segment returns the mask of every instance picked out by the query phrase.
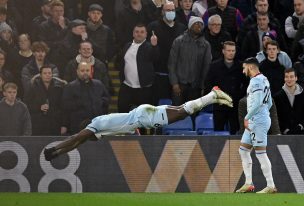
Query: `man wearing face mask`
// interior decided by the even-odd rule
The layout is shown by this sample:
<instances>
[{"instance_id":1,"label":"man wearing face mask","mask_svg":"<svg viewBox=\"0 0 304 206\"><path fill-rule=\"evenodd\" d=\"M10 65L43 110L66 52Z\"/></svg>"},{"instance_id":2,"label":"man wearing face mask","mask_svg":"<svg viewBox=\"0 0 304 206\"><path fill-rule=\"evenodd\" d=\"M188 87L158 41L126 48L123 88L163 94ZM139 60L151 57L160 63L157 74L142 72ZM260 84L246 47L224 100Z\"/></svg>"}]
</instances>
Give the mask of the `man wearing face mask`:
<instances>
[{"instance_id":1,"label":"man wearing face mask","mask_svg":"<svg viewBox=\"0 0 304 206\"><path fill-rule=\"evenodd\" d=\"M206 76L208 72L210 63L212 58L210 45L203 35L202 32L204 25L202 18L192 16L189 21L188 30L182 35L176 38L173 43L170 52L168 64L169 76L170 82L172 86L173 93L172 97L173 101L173 105L177 105L182 104L190 99L194 99L200 96L204 91L204 85Z\"/></svg>"},{"instance_id":2,"label":"man wearing face mask","mask_svg":"<svg viewBox=\"0 0 304 206\"><path fill-rule=\"evenodd\" d=\"M182 24L176 21L175 20L175 7L173 2L166 2L162 8L162 18L156 21L151 22L147 27L149 36L152 36L152 31L158 38L158 44L160 56L156 66L155 64L155 80L153 88L153 100L154 104L158 103L159 99L164 98L171 98L171 88L168 75L168 65L167 67L169 55L172 44L175 38L182 34L187 28Z\"/></svg>"}]
</instances>

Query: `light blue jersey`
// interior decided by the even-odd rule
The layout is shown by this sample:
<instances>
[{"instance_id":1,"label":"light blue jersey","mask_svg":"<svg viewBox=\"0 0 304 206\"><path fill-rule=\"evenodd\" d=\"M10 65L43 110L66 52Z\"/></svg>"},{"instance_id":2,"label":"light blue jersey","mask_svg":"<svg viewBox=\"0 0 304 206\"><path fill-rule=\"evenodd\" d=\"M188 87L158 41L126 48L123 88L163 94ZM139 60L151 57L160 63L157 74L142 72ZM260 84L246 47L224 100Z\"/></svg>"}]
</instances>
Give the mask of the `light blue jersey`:
<instances>
[{"instance_id":1,"label":"light blue jersey","mask_svg":"<svg viewBox=\"0 0 304 206\"><path fill-rule=\"evenodd\" d=\"M99 116L93 119L92 122L85 128L95 133L95 135L99 140L103 136L107 135L128 134L134 134L137 128L156 128L168 124L168 119L166 111L167 106L165 105L155 107L155 106L144 104L134 109L128 113L119 113L104 115Z\"/></svg>"},{"instance_id":2,"label":"light blue jersey","mask_svg":"<svg viewBox=\"0 0 304 206\"><path fill-rule=\"evenodd\" d=\"M245 130L242 138L241 142L255 146L267 146L267 134L271 123L269 110L272 105L272 100L269 81L267 79L263 74L259 74L252 78L251 79L249 85L247 89L247 114L245 117L246 120L249 120L249 129L252 131Z\"/></svg>"}]
</instances>

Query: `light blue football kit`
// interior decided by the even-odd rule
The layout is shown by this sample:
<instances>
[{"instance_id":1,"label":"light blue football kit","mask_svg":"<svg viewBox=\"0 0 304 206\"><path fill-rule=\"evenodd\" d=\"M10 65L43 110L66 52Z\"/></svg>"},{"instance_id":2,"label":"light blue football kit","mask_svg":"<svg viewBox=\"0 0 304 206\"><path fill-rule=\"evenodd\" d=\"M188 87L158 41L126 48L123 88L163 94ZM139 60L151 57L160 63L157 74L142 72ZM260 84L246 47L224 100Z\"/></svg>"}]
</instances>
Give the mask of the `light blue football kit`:
<instances>
[{"instance_id":1,"label":"light blue football kit","mask_svg":"<svg viewBox=\"0 0 304 206\"><path fill-rule=\"evenodd\" d=\"M165 105L156 107L148 104L144 104L134 109L128 113L116 113L105 115L99 116L93 119L92 122L85 128L95 133L95 135L99 140L103 136L107 135L128 134L134 134L136 129L141 127L146 128L156 128L160 126L168 124L168 119L166 111L167 106Z\"/></svg>"},{"instance_id":2,"label":"light blue football kit","mask_svg":"<svg viewBox=\"0 0 304 206\"><path fill-rule=\"evenodd\" d=\"M271 108L272 104L272 99L270 89L270 85L267 79L263 74L259 73L259 74L251 78L249 85L247 89L247 114L245 117L245 119L249 120L249 128L251 131L245 129L241 141L243 143L255 146L267 146L267 133L271 125L271 121L269 113L269 109Z\"/></svg>"}]
</instances>

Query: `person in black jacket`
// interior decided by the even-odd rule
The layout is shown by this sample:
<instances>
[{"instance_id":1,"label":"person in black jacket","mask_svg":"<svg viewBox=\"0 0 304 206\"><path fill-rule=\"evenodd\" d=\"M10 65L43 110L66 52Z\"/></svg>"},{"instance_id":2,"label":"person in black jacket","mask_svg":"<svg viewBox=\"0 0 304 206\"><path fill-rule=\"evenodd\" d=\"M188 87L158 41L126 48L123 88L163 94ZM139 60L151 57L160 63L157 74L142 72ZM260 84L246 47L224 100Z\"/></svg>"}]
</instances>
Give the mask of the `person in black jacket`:
<instances>
[{"instance_id":1,"label":"person in black jacket","mask_svg":"<svg viewBox=\"0 0 304 206\"><path fill-rule=\"evenodd\" d=\"M246 80L242 72L242 66L239 61L235 60L236 48L235 42L227 41L223 43L222 52L224 57L211 63L210 68L208 75L206 79L206 91L210 91L212 89L212 85L217 85L224 91L232 97L233 101L233 108L228 107L223 105L214 105L213 108L214 130L222 131L225 130L225 125L228 124L229 128L231 134L236 134L239 128L238 115L238 102L245 94L247 83L246 85Z\"/></svg>"},{"instance_id":2,"label":"person in black jacket","mask_svg":"<svg viewBox=\"0 0 304 206\"><path fill-rule=\"evenodd\" d=\"M277 107L278 116L280 127L282 134L304 134L304 94L303 89L300 85L296 83L297 79L297 74L294 68L290 68L285 70L284 75L284 79L285 83L281 90L274 95L274 99Z\"/></svg>"},{"instance_id":3,"label":"person in black jacket","mask_svg":"<svg viewBox=\"0 0 304 206\"><path fill-rule=\"evenodd\" d=\"M223 43L226 41L231 41L232 39L229 33L221 28L222 26L222 20L220 16L216 14L208 18L208 26L205 30L204 33L206 40L210 43L212 55L212 61L214 61L221 58L222 57L222 53Z\"/></svg>"},{"instance_id":4,"label":"person in black jacket","mask_svg":"<svg viewBox=\"0 0 304 206\"><path fill-rule=\"evenodd\" d=\"M51 17L44 21L39 28L39 29L37 36L37 40L46 42L50 49L50 53L56 52L52 50L54 50L57 48L59 43L63 40L66 35L68 30L67 29L69 24L69 20L68 19L64 17L64 4L62 1L58 0L53 0L50 4L50 13Z\"/></svg>"},{"instance_id":5,"label":"person in black jacket","mask_svg":"<svg viewBox=\"0 0 304 206\"><path fill-rule=\"evenodd\" d=\"M63 124L62 133L76 133L80 131L81 122L82 122L86 119L92 119L93 117L108 113L109 99L109 95L107 90L102 82L98 80L90 78L91 70L89 65L85 62L81 62L78 66L77 71L77 79L69 83L64 89L62 101L64 117L63 115Z\"/></svg>"},{"instance_id":6,"label":"person in black jacket","mask_svg":"<svg viewBox=\"0 0 304 206\"><path fill-rule=\"evenodd\" d=\"M123 50L123 57L121 60L121 72L120 70L121 85L118 98L118 112L129 112L132 107L142 104L152 104L152 86L154 82L154 78L155 74L154 65L159 55L159 51L157 45L157 37L154 35L151 36L151 43L146 40L147 34L146 28L143 24L139 24L134 27L133 36L134 40L126 45Z\"/></svg>"},{"instance_id":7,"label":"person in black jacket","mask_svg":"<svg viewBox=\"0 0 304 206\"><path fill-rule=\"evenodd\" d=\"M169 81L168 70L168 62L169 56L173 41L187 29L183 24L175 20L175 7L173 2L166 2L162 8L162 18L158 20L154 21L149 24L147 28L148 32L148 38L153 35L153 31L156 36L158 41L157 44L159 48L159 59L155 65L155 81L153 85L153 104L157 105L160 98L171 98L171 85Z\"/></svg>"},{"instance_id":8,"label":"person in black jacket","mask_svg":"<svg viewBox=\"0 0 304 206\"><path fill-rule=\"evenodd\" d=\"M66 82L60 79L53 76L53 71L51 67L45 64L40 70L40 75L35 78L32 83L28 93L24 100L28 107L31 116L32 126L32 135L43 135L47 136L54 135L60 135L61 133L62 118L61 101L64 86Z\"/></svg>"},{"instance_id":9,"label":"person in black jacket","mask_svg":"<svg viewBox=\"0 0 304 206\"><path fill-rule=\"evenodd\" d=\"M266 43L266 48L267 58L260 63L260 70L263 75L266 76L270 84L271 92L272 96L273 95L279 91L284 83L284 72L285 68L280 62L278 58L279 50L280 49L278 43L273 40Z\"/></svg>"},{"instance_id":10,"label":"person in black jacket","mask_svg":"<svg viewBox=\"0 0 304 206\"><path fill-rule=\"evenodd\" d=\"M87 23L87 29L88 35L94 46L94 56L100 60L107 64L112 59L115 54L117 49L115 39L114 33L111 28L104 24L103 21L103 9L100 5L96 4L92 4L89 8Z\"/></svg>"}]
</instances>

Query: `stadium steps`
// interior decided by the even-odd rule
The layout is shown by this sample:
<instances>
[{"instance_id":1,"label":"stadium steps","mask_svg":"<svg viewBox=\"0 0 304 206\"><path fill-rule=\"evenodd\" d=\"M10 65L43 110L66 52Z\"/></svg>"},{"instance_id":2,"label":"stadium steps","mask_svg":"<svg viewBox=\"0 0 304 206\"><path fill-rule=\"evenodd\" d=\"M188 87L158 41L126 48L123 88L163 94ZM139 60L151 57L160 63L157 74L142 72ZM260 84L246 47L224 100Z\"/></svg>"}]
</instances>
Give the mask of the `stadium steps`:
<instances>
[{"instance_id":1,"label":"stadium steps","mask_svg":"<svg viewBox=\"0 0 304 206\"><path fill-rule=\"evenodd\" d=\"M117 105L118 95L120 87L119 71L115 68L115 66L113 62L110 62L108 66L109 66L109 74L111 79L112 85L112 89L114 92L111 97L111 99L109 107L109 112L112 113L116 113L117 111Z\"/></svg>"}]
</instances>

